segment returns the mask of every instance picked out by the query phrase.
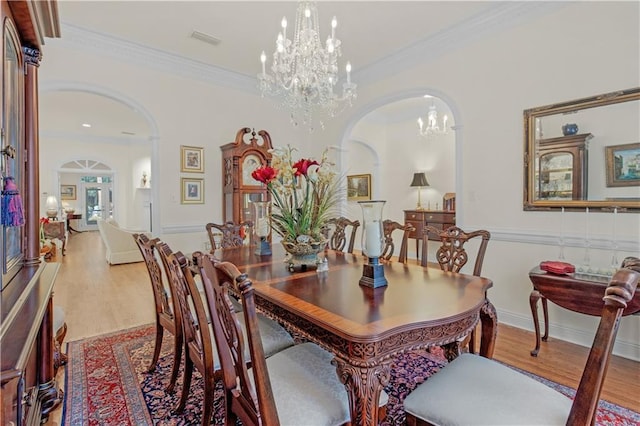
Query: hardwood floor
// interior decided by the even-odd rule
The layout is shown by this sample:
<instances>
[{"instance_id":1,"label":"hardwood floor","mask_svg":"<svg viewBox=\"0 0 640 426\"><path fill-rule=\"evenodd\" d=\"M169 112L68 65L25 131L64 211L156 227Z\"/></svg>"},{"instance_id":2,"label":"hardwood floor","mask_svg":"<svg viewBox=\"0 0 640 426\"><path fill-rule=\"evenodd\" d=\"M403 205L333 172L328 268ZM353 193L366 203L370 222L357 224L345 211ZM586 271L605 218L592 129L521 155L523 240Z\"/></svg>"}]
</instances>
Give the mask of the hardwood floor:
<instances>
[{"instance_id":1,"label":"hardwood floor","mask_svg":"<svg viewBox=\"0 0 640 426\"><path fill-rule=\"evenodd\" d=\"M63 257L59 253L57 258L61 265L54 289L54 303L65 310L68 331L65 341L71 341L154 322L154 308L153 297L146 268L143 262L132 264L110 266L106 263L104 248L98 232L85 232L71 235L67 241L67 255ZM534 336L532 332L500 324L494 358L549 379L574 388L578 385L583 367L588 354L588 348L551 338L543 343L538 358L528 355L534 344ZM611 362L601 398L639 412L640 406L640 363L615 356ZM52 413L47 425L59 425L62 412L61 406ZM64 369L60 368L57 379L61 387L64 382Z\"/></svg>"}]
</instances>

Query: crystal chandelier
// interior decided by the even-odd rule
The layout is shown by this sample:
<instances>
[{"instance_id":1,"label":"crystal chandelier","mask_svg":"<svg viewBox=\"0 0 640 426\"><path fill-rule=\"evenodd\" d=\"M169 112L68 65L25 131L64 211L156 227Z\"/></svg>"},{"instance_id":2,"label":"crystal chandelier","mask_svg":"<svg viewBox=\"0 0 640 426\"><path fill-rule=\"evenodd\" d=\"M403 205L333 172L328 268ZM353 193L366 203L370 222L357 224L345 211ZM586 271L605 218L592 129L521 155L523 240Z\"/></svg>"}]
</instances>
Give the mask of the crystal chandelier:
<instances>
[{"instance_id":1,"label":"crystal chandelier","mask_svg":"<svg viewBox=\"0 0 640 426\"><path fill-rule=\"evenodd\" d=\"M439 123L438 118L438 113L436 109L435 104L432 97L428 95L425 95L425 98L432 98L432 102L427 115L427 120L426 124L420 116L417 121L419 128L419 132L421 136L428 137L432 135L447 134L449 130L448 121L448 116L444 113L442 121L443 122Z\"/></svg>"},{"instance_id":2,"label":"crystal chandelier","mask_svg":"<svg viewBox=\"0 0 640 426\"><path fill-rule=\"evenodd\" d=\"M314 2L299 2L297 12L296 23L293 40L287 39L287 21L285 16L281 21L282 31L278 34L270 74L266 72L266 55L264 50L261 55L262 71L258 76L258 83L262 96L269 95L281 101L282 106L291 110L291 124L298 125L299 119L313 131L313 111L317 110L329 117L337 115L356 98L356 84L351 82L351 63L346 63L346 82L342 84L342 96L334 92L334 87L339 82L337 58L341 56L341 42L335 36L337 21L334 16L331 23L331 33L323 47L320 37L317 8ZM324 123L319 119L320 126L324 128Z\"/></svg>"}]
</instances>

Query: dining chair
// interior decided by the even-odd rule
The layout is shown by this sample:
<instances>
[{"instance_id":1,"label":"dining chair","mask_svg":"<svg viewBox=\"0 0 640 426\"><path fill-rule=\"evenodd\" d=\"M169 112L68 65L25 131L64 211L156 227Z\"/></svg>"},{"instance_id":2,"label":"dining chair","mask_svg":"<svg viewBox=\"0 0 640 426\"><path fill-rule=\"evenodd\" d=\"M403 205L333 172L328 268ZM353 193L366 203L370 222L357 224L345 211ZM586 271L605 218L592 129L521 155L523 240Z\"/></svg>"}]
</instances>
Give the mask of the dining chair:
<instances>
[{"instance_id":1,"label":"dining chair","mask_svg":"<svg viewBox=\"0 0 640 426\"><path fill-rule=\"evenodd\" d=\"M473 275L480 277L487 246L491 236L489 231L483 230L479 230L471 232L466 232L456 226L449 227L443 230L430 226L425 226L422 241L422 251L421 266L427 266L428 262L427 258L428 236L435 236L440 240L441 244L437 251L436 256L437 262L444 271L459 272L465 266L469 259L469 255L465 247L466 243L475 238L482 239L479 243L474 265Z\"/></svg>"},{"instance_id":2,"label":"dining chair","mask_svg":"<svg viewBox=\"0 0 640 426\"><path fill-rule=\"evenodd\" d=\"M251 239L253 224L251 221L247 221L239 223L229 221L223 224L209 223L205 224L211 247L211 253L220 248L225 248L238 247L246 244L247 240L247 236ZM215 240L219 237L218 241Z\"/></svg>"},{"instance_id":3,"label":"dining chair","mask_svg":"<svg viewBox=\"0 0 640 426\"><path fill-rule=\"evenodd\" d=\"M198 263L212 319L214 335L222 367L225 398L225 425L235 425L238 419L245 425L291 425L303 423L307 425L341 425L350 423L349 399L345 387L340 381L331 362L333 355L313 343L300 343L265 359L260 329L257 320L253 286L246 274L241 274L233 264L226 262L217 262L208 255L199 257ZM229 288L240 294L243 304L244 328L234 313L229 300ZM251 368L237 355L244 353L247 342L249 347ZM380 399L382 407L386 406L388 396L383 392Z\"/></svg>"},{"instance_id":4,"label":"dining chair","mask_svg":"<svg viewBox=\"0 0 640 426\"><path fill-rule=\"evenodd\" d=\"M198 369L203 378L204 392L202 424L208 425L212 414L215 380L221 379L220 366L210 326L210 313L205 307L205 301L207 296L202 293L198 287L188 260L180 251L173 253L166 243L158 243L157 247L171 285L174 287L174 293L182 317L181 321L183 329L185 360L181 397L175 410L178 414L183 412L187 402L194 368ZM266 356L270 356L277 352L294 344L293 339L287 331L275 321L260 315L257 320L262 333ZM199 251L193 254L195 258L202 255ZM236 308L233 303L231 309L236 313ZM245 359L250 359L247 351Z\"/></svg>"},{"instance_id":5,"label":"dining chair","mask_svg":"<svg viewBox=\"0 0 640 426\"><path fill-rule=\"evenodd\" d=\"M422 251L421 266L428 266L428 246L429 236L435 236L440 240L441 244L436 253L436 259L441 269L445 271L456 272L460 272L469 260L469 253L464 245L471 240L480 238L474 264L473 275L480 276L482 270L484 258L489 240L491 236L490 232L486 230L478 230L471 232L466 232L456 226L449 227L443 230L432 226L425 226L422 238ZM470 352L475 354L476 338L476 331L475 329L470 333L468 343Z\"/></svg>"},{"instance_id":6,"label":"dining chair","mask_svg":"<svg viewBox=\"0 0 640 426\"><path fill-rule=\"evenodd\" d=\"M163 279L160 266L154 252L156 244L160 241L156 238L151 240L144 234L134 234L135 241L142 255L149 275L155 303L155 316L156 330L153 356L147 372L151 372L155 370L161 350L164 332L165 328L173 337L173 360L171 373L169 382L166 388L167 392L172 392L176 382L178 375L183 345L183 338L181 321L181 317L176 311L175 307L172 302L175 298L170 286L168 292Z\"/></svg>"},{"instance_id":7,"label":"dining chair","mask_svg":"<svg viewBox=\"0 0 640 426\"><path fill-rule=\"evenodd\" d=\"M166 243L158 242L157 247L175 296L174 303L178 307L181 316L184 339L185 360L181 395L175 413L183 413L187 402L194 368L197 368L202 376L204 389L202 421L202 426L210 424L214 400L215 380L221 378L220 367L211 338L207 317L198 289L193 279L188 279L183 273L182 266L188 264L186 257L180 251L174 254Z\"/></svg>"},{"instance_id":8,"label":"dining chair","mask_svg":"<svg viewBox=\"0 0 640 426\"><path fill-rule=\"evenodd\" d=\"M462 354L420 385L405 398L404 403L408 425L444 424L451 425L545 424L590 425L595 424L595 414L622 313L634 295L640 278L640 258L627 258L611 279L605 291L604 303L599 324L573 403L570 398L534 379L501 363L474 354Z\"/></svg>"},{"instance_id":9,"label":"dining chair","mask_svg":"<svg viewBox=\"0 0 640 426\"><path fill-rule=\"evenodd\" d=\"M346 253L353 253L356 232L361 223L357 220L352 221L345 217L331 218L327 223L327 225L333 228L332 231L329 242L329 246L332 250L343 251L346 245L347 248ZM351 227L351 230L347 239L347 227Z\"/></svg>"},{"instance_id":10,"label":"dining chair","mask_svg":"<svg viewBox=\"0 0 640 426\"><path fill-rule=\"evenodd\" d=\"M381 257L386 260L390 260L394 252L395 247L392 235L395 230L399 230L403 231L402 241L400 247L400 252L398 256L398 261L402 263L407 263L408 240L409 234L416 229L410 224L403 225L397 222L390 220L383 220L383 230L385 245Z\"/></svg>"}]
</instances>

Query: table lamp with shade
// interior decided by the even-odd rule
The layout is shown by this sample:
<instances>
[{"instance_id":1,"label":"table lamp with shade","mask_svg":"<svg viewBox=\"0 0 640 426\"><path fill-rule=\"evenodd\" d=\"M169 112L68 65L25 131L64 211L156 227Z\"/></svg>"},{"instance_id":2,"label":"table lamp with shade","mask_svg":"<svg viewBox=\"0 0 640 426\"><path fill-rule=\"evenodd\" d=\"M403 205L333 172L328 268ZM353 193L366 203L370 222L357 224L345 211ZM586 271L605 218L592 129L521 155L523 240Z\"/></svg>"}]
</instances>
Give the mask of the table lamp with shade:
<instances>
[{"instance_id":1,"label":"table lamp with shade","mask_svg":"<svg viewBox=\"0 0 640 426\"><path fill-rule=\"evenodd\" d=\"M410 185L412 187L418 187L418 201L417 205L416 210L422 210L424 209L421 204L421 188L429 186L426 176L424 172L418 172L413 174L413 179Z\"/></svg>"},{"instance_id":2,"label":"table lamp with shade","mask_svg":"<svg viewBox=\"0 0 640 426\"><path fill-rule=\"evenodd\" d=\"M58 214L58 201L56 197L52 195L51 195L47 197L46 202L46 211L47 217L51 219L56 218L57 218Z\"/></svg>"}]
</instances>

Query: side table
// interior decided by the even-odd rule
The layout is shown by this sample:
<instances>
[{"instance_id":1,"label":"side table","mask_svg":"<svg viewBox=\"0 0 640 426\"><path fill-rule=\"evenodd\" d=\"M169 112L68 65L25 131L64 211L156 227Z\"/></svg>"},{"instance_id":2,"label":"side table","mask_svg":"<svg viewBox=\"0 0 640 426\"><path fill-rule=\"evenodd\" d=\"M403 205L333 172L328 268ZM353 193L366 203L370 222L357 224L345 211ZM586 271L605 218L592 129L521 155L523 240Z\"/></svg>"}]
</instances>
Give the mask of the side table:
<instances>
[{"instance_id":1,"label":"side table","mask_svg":"<svg viewBox=\"0 0 640 426\"><path fill-rule=\"evenodd\" d=\"M409 233L408 238L415 239L416 241L416 258L420 260L419 248L424 234L424 226L433 226L439 229L443 230L455 225L455 210L404 210L404 216L405 224L411 224L415 230ZM439 241L436 237L429 235L429 239Z\"/></svg>"},{"instance_id":2,"label":"side table","mask_svg":"<svg viewBox=\"0 0 640 426\"><path fill-rule=\"evenodd\" d=\"M83 215L79 214L72 213L66 215L66 223L67 231L71 234L75 232L76 233L80 233L84 231L79 231L73 228L71 225L70 221L73 220L81 219Z\"/></svg>"},{"instance_id":3,"label":"side table","mask_svg":"<svg viewBox=\"0 0 640 426\"><path fill-rule=\"evenodd\" d=\"M62 256L66 255L66 223L62 221L51 221L48 223L43 223L43 229L44 237L51 239L58 238L62 243Z\"/></svg>"},{"instance_id":4,"label":"side table","mask_svg":"<svg viewBox=\"0 0 640 426\"><path fill-rule=\"evenodd\" d=\"M609 280L595 276L576 273L564 275L551 274L536 267L529 272L529 277L533 285L533 290L530 295L530 303L534 324L536 339L536 346L531 352L531 356L537 356L540 348L540 341L546 341L548 337L549 324L548 317L547 300L569 310L588 315L597 316L601 315L604 303L603 299ZM621 315L626 316L640 312L640 287ZM544 334L541 339L537 305L541 298L545 325Z\"/></svg>"}]
</instances>

